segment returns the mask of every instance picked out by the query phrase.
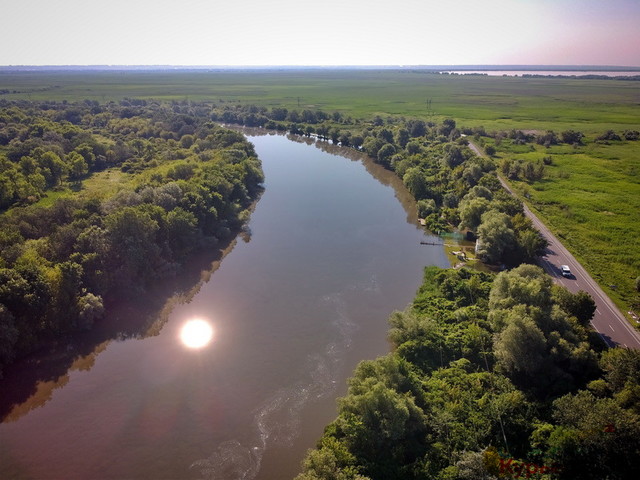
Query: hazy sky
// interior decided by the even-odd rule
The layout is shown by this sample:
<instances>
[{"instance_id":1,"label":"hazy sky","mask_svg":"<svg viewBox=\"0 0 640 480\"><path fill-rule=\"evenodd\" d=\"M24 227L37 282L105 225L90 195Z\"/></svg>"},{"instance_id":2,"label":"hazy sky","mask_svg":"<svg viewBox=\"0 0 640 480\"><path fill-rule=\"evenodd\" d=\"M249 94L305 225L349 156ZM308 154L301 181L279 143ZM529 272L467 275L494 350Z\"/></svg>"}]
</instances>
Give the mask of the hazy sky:
<instances>
[{"instance_id":1,"label":"hazy sky","mask_svg":"<svg viewBox=\"0 0 640 480\"><path fill-rule=\"evenodd\" d=\"M3 20L0 65L102 65L352 65L548 64L640 66L640 0L321 0L314 2L294 0L4 0L1 8Z\"/></svg>"}]
</instances>

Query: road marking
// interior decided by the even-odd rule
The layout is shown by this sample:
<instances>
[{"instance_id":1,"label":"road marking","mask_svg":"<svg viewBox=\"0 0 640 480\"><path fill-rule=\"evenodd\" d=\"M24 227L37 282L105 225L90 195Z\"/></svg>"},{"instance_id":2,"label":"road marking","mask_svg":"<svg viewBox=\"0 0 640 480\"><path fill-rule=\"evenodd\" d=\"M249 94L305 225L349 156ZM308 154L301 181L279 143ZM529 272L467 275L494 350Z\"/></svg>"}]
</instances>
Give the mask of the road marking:
<instances>
[{"instance_id":1,"label":"road marking","mask_svg":"<svg viewBox=\"0 0 640 480\"><path fill-rule=\"evenodd\" d=\"M601 314L601 313L598 308L596 308L596 312L599 314Z\"/></svg>"},{"instance_id":2,"label":"road marking","mask_svg":"<svg viewBox=\"0 0 640 480\"><path fill-rule=\"evenodd\" d=\"M611 329L611 330L615 332L614 328L610 325L612 324L609 324L609 326Z\"/></svg>"}]
</instances>

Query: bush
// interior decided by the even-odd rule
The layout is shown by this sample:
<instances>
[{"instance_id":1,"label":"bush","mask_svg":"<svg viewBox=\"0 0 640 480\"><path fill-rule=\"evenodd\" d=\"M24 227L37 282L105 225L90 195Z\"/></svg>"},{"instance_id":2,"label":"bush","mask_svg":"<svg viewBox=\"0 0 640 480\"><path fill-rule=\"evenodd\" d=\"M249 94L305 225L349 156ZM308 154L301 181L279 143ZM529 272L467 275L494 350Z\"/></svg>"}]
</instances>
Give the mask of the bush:
<instances>
[{"instance_id":1,"label":"bush","mask_svg":"<svg viewBox=\"0 0 640 480\"><path fill-rule=\"evenodd\" d=\"M563 143L572 144L578 144L578 145L582 144L582 140L584 137L583 133L572 130L568 130L561 133L561 136Z\"/></svg>"},{"instance_id":2,"label":"bush","mask_svg":"<svg viewBox=\"0 0 640 480\"><path fill-rule=\"evenodd\" d=\"M618 135L612 130L609 130L604 133L596 138L596 140L601 141L618 141L622 138Z\"/></svg>"},{"instance_id":3,"label":"bush","mask_svg":"<svg viewBox=\"0 0 640 480\"><path fill-rule=\"evenodd\" d=\"M635 141L639 139L640 137L640 132L633 130L627 130L623 133L625 140L631 141Z\"/></svg>"}]
</instances>

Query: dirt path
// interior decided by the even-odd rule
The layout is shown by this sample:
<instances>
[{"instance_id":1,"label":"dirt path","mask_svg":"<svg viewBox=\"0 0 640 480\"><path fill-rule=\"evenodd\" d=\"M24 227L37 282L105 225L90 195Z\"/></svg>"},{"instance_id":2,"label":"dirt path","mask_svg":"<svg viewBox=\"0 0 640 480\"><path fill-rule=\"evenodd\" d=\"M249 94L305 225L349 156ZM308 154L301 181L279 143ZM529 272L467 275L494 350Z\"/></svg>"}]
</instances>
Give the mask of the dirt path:
<instances>
[{"instance_id":1,"label":"dirt path","mask_svg":"<svg viewBox=\"0 0 640 480\"><path fill-rule=\"evenodd\" d=\"M640 349L640 337L617 307L581 265L544 224L525 204L524 211L526 215L547 240L549 244L543 256L538 259L538 263L553 277L555 282L564 286L573 293L583 290L590 294L596 303L597 309L591 322L594 328L609 346L621 346L631 348ZM560 265L568 265L573 275L570 279L561 276ZM469 140L469 146L478 156L485 156L481 149ZM498 177L504 188L512 195L516 196L511 189L502 178Z\"/></svg>"}]
</instances>

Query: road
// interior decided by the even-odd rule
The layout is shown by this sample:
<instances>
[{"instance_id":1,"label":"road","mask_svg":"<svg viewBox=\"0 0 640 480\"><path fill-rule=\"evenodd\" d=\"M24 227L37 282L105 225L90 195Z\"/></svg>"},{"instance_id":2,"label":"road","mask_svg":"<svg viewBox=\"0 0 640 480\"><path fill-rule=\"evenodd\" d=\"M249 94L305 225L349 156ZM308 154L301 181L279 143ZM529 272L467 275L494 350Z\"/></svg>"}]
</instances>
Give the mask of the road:
<instances>
[{"instance_id":1,"label":"road","mask_svg":"<svg viewBox=\"0 0 640 480\"><path fill-rule=\"evenodd\" d=\"M524 212L534 225L548 241L548 245L543 256L539 258L539 264L553 277L555 282L564 286L573 293L583 290L590 294L594 300L597 308L591 323L593 327L609 346L617 346L640 349L640 335L630 324L617 307L574 257L528 207L524 204ZM561 265L568 265L573 275L570 279L563 277L560 272ZM469 146L478 156L485 156L478 146L469 141ZM514 195L509 186L500 177L500 182L507 191Z\"/></svg>"}]
</instances>

